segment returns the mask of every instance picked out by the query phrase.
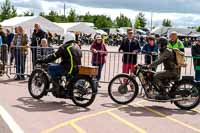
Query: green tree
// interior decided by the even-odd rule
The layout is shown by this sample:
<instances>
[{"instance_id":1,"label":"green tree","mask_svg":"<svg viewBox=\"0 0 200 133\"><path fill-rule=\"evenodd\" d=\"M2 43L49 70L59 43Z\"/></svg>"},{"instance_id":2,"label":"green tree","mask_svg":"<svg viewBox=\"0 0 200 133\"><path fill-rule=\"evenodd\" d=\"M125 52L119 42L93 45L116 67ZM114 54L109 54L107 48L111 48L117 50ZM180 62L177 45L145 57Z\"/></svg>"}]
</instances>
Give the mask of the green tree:
<instances>
[{"instance_id":1,"label":"green tree","mask_svg":"<svg viewBox=\"0 0 200 133\"><path fill-rule=\"evenodd\" d=\"M123 14L119 14L121 15L117 17L115 21L115 22L118 28L119 27L132 27L132 24L130 19L124 15Z\"/></svg>"},{"instance_id":2,"label":"green tree","mask_svg":"<svg viewBox=\"0 0 200 133\"><path fill-rule=\"evenodd\" d=\"M69 15L67 17L67 21L70 22L76 22L78 18L78 15L77 15L75 10L74 9L70 9Z\"/></svg>"},{"instance_id":3,"label":"green tree","mask_svg":"<svg viewBox=\"0 0 200 133\"><path fill-rule=\"evenodd\" d=\"M45 13L44 12L40 12L39 15L40 16L45 17Z\"/></svg>"},{"instance_id":4,"label":"green tree","mask_svg":"<svg viewBox=\"0 0 200 133\"><path fill-rule=\"evenodd\" d=\"M146 18L145 17L145 13L144 15L141 11L136 17L134 26L136 29L143 28L146 26L147 22Z\"/></svg>"},{"instance_id":5,"label":"green tree","mask_svg":"<svg viewBox=\"0 0 200 133\"><path fill-rule=\"evenodd\" d=\"M104 15L96 15L98 16L94 16L94 23L96 27L100 29L101 28L108 28L112 27L113 23L110 17L108 17Z\"/></svg>"},{"instance_id":6,"label":"green tree","mask_svg":"<svg viewBox=\"0 0 200 133\"><path fill-rule=\"evenodd\" d=\"M171 20L167 19L164 19L162 25L163 26L168 27L172 27L172 23Z\"/></svg>"},{"instance_id":7,"label":"green tree","mask_svg":"<svg viewBox=\"0 0 200 133\"><path fill-rule=\"evenodd\" d=\"M14 6L12 5L11 4L10 0L6 0L1 4L0 13L0 17L1 21L5 20L6 19L13 18L11 17L16 17L17 16L17 12Z\"/></svg>"},{"instance_id":8,"label":"green tree","mask_svg":"<svg viewBox=\"0 0 200 133\"><path fill-rule=\"evenodd\" d=\"M58 22L58 13L55 11L51 10L47 16L44 17L53 22Z\"/></svg>"},{"instance_id":9,"label":"green tree","mask_svg":"<svg viewBox=\"0 0 200 133\"><path fill-rule=\"evenodd\" d=\"M27 11L23 13L23 16L34 16L34 13L31 11Z\"/></svg>"},{"instance_id":10,"label":"green tree","mask_svg":"<svg viewBox=\"0 0 200 133\"><path fill-rule=\"evenodd\" d=\"M81 17L84 19L81 19L85 22L94 22L94 17L91 15L90 14L88 11L84 16Z\"/></svg>"},{"instance_id":11,"label":"green tree","mask_svg":"<svg viewBox=\"0 0 200 133\"><path fill-rule=\"evenodd\" d=\"M196 30L198 32L200 32L200 26L198 26Z\"/></svg>"}]
</instances>

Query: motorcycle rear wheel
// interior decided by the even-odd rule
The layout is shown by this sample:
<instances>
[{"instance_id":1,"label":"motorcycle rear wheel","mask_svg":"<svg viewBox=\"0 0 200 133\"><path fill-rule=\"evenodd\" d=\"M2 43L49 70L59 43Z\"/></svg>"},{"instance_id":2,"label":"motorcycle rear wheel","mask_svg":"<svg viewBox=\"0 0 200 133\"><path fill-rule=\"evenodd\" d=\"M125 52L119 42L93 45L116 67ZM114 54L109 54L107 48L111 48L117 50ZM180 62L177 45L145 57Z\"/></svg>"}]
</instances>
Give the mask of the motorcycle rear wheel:
<instances>
[{"instance_id":1,"label":"motorcycle rear wheel","mask_svg":"<svg viewBox=\"0 0 200 133\"><path fill-rule=\"evenodd\" d=\"M72 95L72 99L71 99L75 105L79 106L80 107L87 107L91 105L94 101L97 93L97 89L95 87L93 82L91 78L83 76L77 78L76 79L73 83Z\"/></svg>"},{"instance_id":2,"label":"motorcycle rear wheel","mask_svg":"<svg viewBox=\"0 0 200 133\"><path fill-rule=\"evenodd\" d=\"M190 97L191 97L191 100L193 100L193 96L194 97L197 97L195 98L194 99L196 100L192 101L193 102L190 104L185 104L191 101L188 100L179 101L175 101L174 104L179 108L185 110L190 110L198 106L200 102L200 89L199 89L197 84L192 81L180 81L177 86L176 89L177 90L188 90L190 93L189 97L188 95L184 97L182 96L183 98ZM189 87L186 86L193 86L189 88Z\"/></svg>"}]
</instances>

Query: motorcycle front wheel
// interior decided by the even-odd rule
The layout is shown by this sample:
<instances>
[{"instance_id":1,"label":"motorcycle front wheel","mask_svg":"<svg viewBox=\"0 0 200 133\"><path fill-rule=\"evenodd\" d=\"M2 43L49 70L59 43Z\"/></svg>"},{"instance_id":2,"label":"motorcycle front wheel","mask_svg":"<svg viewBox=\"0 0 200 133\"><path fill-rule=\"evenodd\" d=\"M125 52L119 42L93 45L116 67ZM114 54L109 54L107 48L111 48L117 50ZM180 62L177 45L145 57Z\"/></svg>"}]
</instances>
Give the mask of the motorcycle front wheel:
<instances>
[{"instance_id":1,"label":"motorcycle front wheel","mask_svg":"<svg viewBox=\"0 0 200 133\"><path fill-rule=\"evenodd\" d=\"M119 104L128 104L134 100L137 97L138 93L138 85L136 81L128 75L126 74L120 74L113 78L109 84L108 91L108 93L111 99L115 102Z\"/></svg>"},{"instance_id":2,"label":"motorcycle front wheel","mask_svg":"<svg viewBox=\"0 0 200 133\"><path fill-rule=\"evenodd\" d=\"M184 99L181 101L177 101L173 103L179 108L185 110L190 110L194 108L199 105L200 101L200 91L198 87L199 87L195 82L191 81L180 81L177 86L176 89L176 91L183 91L187 92L183 95L177 95L176 98L180 97Z\"/></svg>"},{"instance_id":3,"label":"motorcycle front wheel","mask_svg":"<svg viewBox=\"0 0 200 133\"><path fill-rule=\"evenodd\" d=\"M42 70L38 69L37 69L35 70L34 70L30 76L28 83L28 89L31 96L36 99L40 99L47 94L47 90L49 89L49 81L46 75Z\"/></svg>"},{"instance_id":4,"label":"motorcycle front wheel","mask_svg":"<svg viewBox=\"0 0 200 133\"><path fill-rule=\"evenodd\" d=\"M76 79L73 83L72 96L72 100L75 105L82 107L87 107L91 105L94 101L97 93L97 89L96 89L92 79L88 77L82 76L77 78Z\"/></svg>"}]
</instances>

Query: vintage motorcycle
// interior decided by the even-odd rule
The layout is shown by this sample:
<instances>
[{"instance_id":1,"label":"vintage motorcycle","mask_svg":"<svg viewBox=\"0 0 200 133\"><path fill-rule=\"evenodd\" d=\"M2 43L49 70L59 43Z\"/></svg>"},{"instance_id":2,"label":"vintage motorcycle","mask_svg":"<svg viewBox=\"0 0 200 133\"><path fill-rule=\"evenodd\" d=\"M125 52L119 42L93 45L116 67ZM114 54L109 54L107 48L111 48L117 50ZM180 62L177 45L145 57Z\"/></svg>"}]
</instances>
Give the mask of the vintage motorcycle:
<instances>
[{"instance_id":1,"label":"vintage motorcycle","mask_svg":"<svg viewBox=\"0 0 200 133\"><path fill-rule=\"evenodd\" d=\"M48 93L52 93L54 97L58 98L67 99L71 99L75 105L82 107L86 107L90 105L94 102L97 92L96 79L94 78L95 76L90 73L86 73L82 75L81 72L71 75L64 75L60 77L58 77L56 81L59 86L60 87L55 88L55 87L52 82L53 82L50 76L47 71L48 65L49 64L36 64L36 68L32 73L30 76L28 83L28 89L31 96L36 99L40 99L45 96L47 96ZM91 70L95 69L95 72L98 71L98 68L87 67L87 69ZM82 69L85 67L81 67Z\"/></svg>"},{"instance_id":2,"label":"vintage motorcycle","mask_svg":"<svg viewBox=\"0 0 200 133\"><path fill-rule=\"evenodd\" d=\"M162 93L163 89L160 89L157 84L153 81L153 76L155 73L147 68L145 65L137 65L135 73L133 73L130 75L124 74L120 74L113 78L110 83L108 88L108 92L111 99L115 102L119 104L127 104L133 101L137 96L139 92L139 86L137 81L141 82L141 89L144 90L142 97L146 100L154 102L169 102L173 103L178 107L181 109L186 110L190 110L196 107L200 102L200 87L199 83L195 82L192 76L182 76L182 78L178 78L170 80L166 80L165 83L167 84L165 88L164 87L165 91L169 97L168 99L164 100L157 100L156 96ZM138 80L136 80L136 77L138 77Z\"/></svg>"}]
</instances>

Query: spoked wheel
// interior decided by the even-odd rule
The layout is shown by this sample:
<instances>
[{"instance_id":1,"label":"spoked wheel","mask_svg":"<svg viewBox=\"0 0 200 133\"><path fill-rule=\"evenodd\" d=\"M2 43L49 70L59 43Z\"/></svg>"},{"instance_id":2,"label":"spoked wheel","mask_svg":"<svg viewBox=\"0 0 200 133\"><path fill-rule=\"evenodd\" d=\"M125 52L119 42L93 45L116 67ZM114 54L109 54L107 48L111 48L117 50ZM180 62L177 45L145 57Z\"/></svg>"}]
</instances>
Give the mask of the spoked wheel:
<instances>
[{"instance_id":1,"label":"spoked wheel","mask_svg":"<svg viewBox=\"0 0 200 133\"><path fill-rule=\"evenodd\" d=\"M77 106L84 107L90 106L94 101L96 96L97 91L93 84L91 79L86 77L79 77L74 83L72 93L72 100Z\"/></svg>"},{"instance_id":2,"label":"spoked wheel","mask_svg":"<svg viewBox=\"0 0 200 133\"><path fill-rule=\"evenodd\" d=\"M112 79L109 85L108 90L109 95L113 101L119 104L127 104L131 102L135 99L138 94L138 85L136 81L128 75L124 74L121 74L117 76Z\"/></svg>"},{"instance_id":3,"label":"spoked wheel","mask_svg":"<svg viewBox=\"0 0 200 133\"><path fill-rule=\"evenodd\" d=\"M177 95L176 98L181 97L184 99L182 101L178 101L174 102L175 105L181 109L186 110L190 110L194 108L199 105L200 101L200 90L198 88L197 84L191 81L192 82L187 81L183 81L179 83L176 89L178 91L184 91L185 93L181 95Z\"/></svg>"},{"instance_id":4,"label":"spoked wheel","mask_svg":"<svg viewBox=\"0 0 200 133\"><path fill-rule=\"evenodd\" d=\"M40 99L47 94L47 89L49 89L49 82L47 77L42 70L34 70L31 75L28 82L28 89L31 96L36 99Z\"/></svg>"}]
</instances>

